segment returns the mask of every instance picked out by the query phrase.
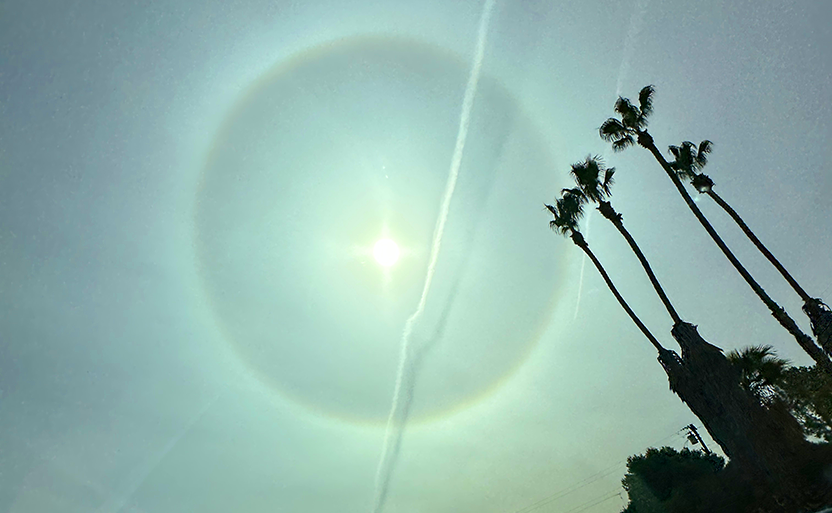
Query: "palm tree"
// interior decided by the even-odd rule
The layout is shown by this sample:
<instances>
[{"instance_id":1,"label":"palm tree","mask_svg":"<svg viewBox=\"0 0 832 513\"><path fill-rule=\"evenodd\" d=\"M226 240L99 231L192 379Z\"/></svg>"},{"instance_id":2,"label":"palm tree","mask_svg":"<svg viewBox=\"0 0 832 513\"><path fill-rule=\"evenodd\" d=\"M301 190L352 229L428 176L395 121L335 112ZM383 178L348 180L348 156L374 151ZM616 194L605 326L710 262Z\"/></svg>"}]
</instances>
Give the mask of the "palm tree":
<instances>
[{"instance_id":1,"label":"palm tree","mask_svg":"<svg viewBox=\"0 0 832 513\"><path fill-rule=\"evenodd\" d=\"M575 245L581 248L590 259L621 306L659 353L658 359L667 374L671 388L703 423L708 431L729 457L737 459L762 482L768 475L782 476L786 489L792 488L789 476L796 475L793 458L802 453L803 435L793 436L795 429L784 431L782 422L774 422L753 398L737 385L737 373L720 350L701 339L694 325L683 321L676 324L671 332L683 349L683 358L661 345L625 301L577 228L583 212L585 199L581 188L565 189L554 205L545 205L554 217L549 226L564 235L569 235ZM605 182L608 187L613 174L605 172ZM685 348L692 348L685 356Z\"/></svg>"},{"instance_id":2,"label":"palm tree","mask_svg":"<svg viewBox=\"0 0 832 513\"><path fill-rule=\"evenodd\" d=\"M732 365L740 371L740 385L747 390L762 400L767 401L774 397L774 387L781 386L786 370L790 367L790 362L777 356L772 346L768 345L758 345L732 351L726 356Z\"/></svg>"},{"instance_id":3,"label":"palm tree","mask_svg":"<svg viewBox=\"0 0 832 513\"><path fill-rule=\"evenodd\" d=\"M672 319L674 326L682 321L655 275L648 261L635 240L623 224L623 216L615 210L607 199L611 194L611 187L614 182L613 176L616 168L606 168L599 157L588 156L584 161L572 165L570 174L574 179L584 199L599 204L598 209L604 217L608 219L625 239L639 260L650 280L656 292Z\"/></svg>"},{"instance_id":4,"label":"palm tree","mask_svg":"<svg viewBox=\"0 0 832 513\"><path fill-rule=\"evenodd\" d=\"M832 441L832 379L815 367L791 367L789 361L778 357L770 345L760 345L732 351L726 356L732 365L740 371L740 385L771 407L777 402L781 402L799 422L806 434Z\"/></svg>"},{"instance_id":5,"label":"palm tree","mask_svg":"<svg viewBox=\"0 0 832 513\"><path fill-rule=\"evenodd\" d=\"M698 148L691 141L685 141L679 146L670 146L669 150L675 160L670 165L681 178L688 179L699 193L706 194L714 200L736 223L757 248L780 273L802 300L804 304L802 308L810 320L813 332L818 342L827 353L832 355L832 312L826 304L819 298L812 298L759 239L734 209L713 189L714 183L712 179L700 171L707 163L707 155L712 151L712 143L706 139L699 144Z\"/></svg>"},{"instance_id":6,"label":"palm tree","mask_svg":"<svg viewBox=\"0 0 832 513\"><path fill-rule=\"evenodd\" d=\"M621 306L643 334L657 350L660 354L660 358L670 352L662 346L631 308L621 295L605 270L602 264L591 250L578 228L578 223L584 212L584 201L582 191L577 189L564 189L560 198L557 199L555 205L545 205L554 217L550 222L550 227L563 235L568 235L576 246L580 248L590 259Z\"/></svg>"},{"instance_id":7,"label":"palm tree","mask_svg":"<svg viewBox=\"0 0 832 513\"><path fill-rule=\"evenodd\" d=\"M639 92L639 106L634 105L628 98L619 97L614 108L620 118L610 118L603 123L599 129L601 138L612 143L614 151L621 151L637 143L651 152L673 183L682 198L717 245L746 282L769 309L772 314L788 332L792 334L798 343L818 364L826 372L832 376L832 361L814 341L800 329L792 318L769 296L744 267L727 246L687 192L679 177L657 148L652 137L647 131L647 120L653 111L652 99L654 92L654 86L646 86Z\"/></svg>"}]
</instances>

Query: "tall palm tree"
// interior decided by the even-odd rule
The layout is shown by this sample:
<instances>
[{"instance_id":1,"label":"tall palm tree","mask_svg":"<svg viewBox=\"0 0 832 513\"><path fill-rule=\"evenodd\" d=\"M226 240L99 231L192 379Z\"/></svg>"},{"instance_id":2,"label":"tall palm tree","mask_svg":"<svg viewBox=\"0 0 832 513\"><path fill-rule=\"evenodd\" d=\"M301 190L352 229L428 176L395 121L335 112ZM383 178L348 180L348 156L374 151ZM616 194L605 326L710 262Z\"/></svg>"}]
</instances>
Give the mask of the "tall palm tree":
<instances>
[{"instance_id":1,"label":"tall palm tree","mask_svg":"<svg viewBox=\"0 0 832 513\"><path fill-rule=\"evenodd\" d=\"M590 259L621 306L639 329L662 356L669 352L658 341L631 308L621 295L602 265L591 249L578 228L578 223L584 212L584 202L581 190L577 188L573 189L564 189L560 198L557 199L555 205L546 205L547 209L551 212L554 218L550 222L550 227L563 235L568 235L575 245L579 247Z\"/></svg>"},{"instance_id":2,"label":"tall palm tree","mask_svg":"<svg viewBox=\"0 0 832 513\"><path fill-rule=\"evenodd\" d=\"M682 321L654 273L648 261L635 240L623 224L623 216L615 210L607 199L611 194L611 188L614 182L615 168L606 168L599 157L588 156L585 160L572 165L570 173L586 201L590 201L599 205L598 209L604 217L608 219L625 239L639 260L650 280L657 294L667 310L675 325Z\"/></svg>"},{"instance_id":3,"label":"tall palm tree","mask_svg":"<svg viewBox=\"0 0 832 513\"><path fill-rule=\"evenodd\" d=\"M670 165L681 178L689 180L699 193L706 194L714 200L736 223L756 247L780 273L802 300L804 304L802 308L810 320L813 332L818 342L827 353L832 355L832 310L819 298L812 298L779 261L758 238L734 209L713 189L714 183L712 179L701 171L707 163L707 155L712 151L712 143L707 140L703 140L698 147L690 141L685 141L679 146L670 146L669 150L675 159Z\"/></svg>"},{"instance_id":4,"label":"tall palm tree","mask_svg":"<svg viewBox=\"0 0 832 513\"><path fill-rule=\"evenodd\" d=\"M655 90L653 86L646 86L639 92L639 106L634 105L628 98L619 97L613 108L620 118L610 118L603 123L599 129L601 138L612 143L614 151L621 151L637 143L651 152L668 176L690 209L723 253L747 283L768 308L772 314L788 332L792 334L798 343L818 364L826 372L832 376L832 361L821 348L817 346L812 338L802 332L793 319L770 297L745 268L727 246L687 192L679 177L657 148L652 137L647 131L647 121L653 110L652 98Z\"/></svg>"},{"instance_id":5,"label":"tall palm tree","mask_svg":"<svg viewBox=\"0 0 832 513\"><path fill-rule=\"evenodd\" d=\"M571 238L574 244L581 248L592 261L621 306L659 353L658 359L667 374L671 388L703 423L712 437L731 458L739 462L762 482L769 476L783 477L783 488L795 488L788 477L795 475L797 466L793 460L802 454L803 437L798 428L784 431L782 422L774 422L751 396L737 386L736 372L719 349L704 342L698 334L695 325L682 321L674 326L672 333L681 346L695 348L681 359L674 351L663 348L625 301L579 231L578 223L583 213L585 199L580 188L564 189L554 205L545 205L554 217L550 223L550 227Z\"/></svg>"}]
</instances>

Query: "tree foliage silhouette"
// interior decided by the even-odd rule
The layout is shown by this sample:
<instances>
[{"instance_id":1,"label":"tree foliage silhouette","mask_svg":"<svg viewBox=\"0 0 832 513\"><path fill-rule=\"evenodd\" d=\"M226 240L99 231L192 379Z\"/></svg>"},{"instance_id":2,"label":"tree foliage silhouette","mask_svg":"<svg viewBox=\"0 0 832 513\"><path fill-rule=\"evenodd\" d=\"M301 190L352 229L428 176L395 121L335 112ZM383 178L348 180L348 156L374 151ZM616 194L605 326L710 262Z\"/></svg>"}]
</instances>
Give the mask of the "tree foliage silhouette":
<instances>
[{"instance_id":1,"label":"tree foliage silhouette","mask_svg":"<svg viewBox=\"0 0 832 513\"><path fill-rule=\"evenodd\" d=\"M769 309L777 321L795 338L798 343L817 363L826 372L832 375L832 360L815 342L812 338L802 332L793 319L769 296L728 247L686 191L677 173L662 155L656 146L653 138L647 130L648 120L653 111L653 97L655 89L650 85L643 88L639 94L639 105L635 105L627 98L619 97L614 106L615 111L619 117L606 120L598 130L602 139L611 143L614 151L621 151L636 143L650 151L666 173L687 205L723 253L746 282Z\"/></svg>"}]
</instances>

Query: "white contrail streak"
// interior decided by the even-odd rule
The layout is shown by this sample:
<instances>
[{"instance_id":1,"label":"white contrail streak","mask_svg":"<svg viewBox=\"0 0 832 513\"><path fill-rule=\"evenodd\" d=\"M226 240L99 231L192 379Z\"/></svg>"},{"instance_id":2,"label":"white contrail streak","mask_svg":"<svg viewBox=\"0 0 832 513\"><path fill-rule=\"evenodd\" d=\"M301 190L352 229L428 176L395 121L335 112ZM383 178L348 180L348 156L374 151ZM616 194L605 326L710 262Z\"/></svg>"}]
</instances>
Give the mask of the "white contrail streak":
<instances>
[{"instance_id":1,"label":"white contrail streak","mask_svg":"<svg viewBox=\"0 0 832 513\"><path fill-rule=\"evenodd\" d=\"M380 513L383 509L395 461L391 448L399 446L404 426L396 422L400 407L403 383L407 381L412 384L413 376L404 376L408 366L410 340L414 326L424 311L428 295L434 275L439 252L452 197L456 186L468 131L473 103L480 75L485 48L487 31L494 5L496 0L486 0L481 14L473 63L466 87L461 110L459 127L444 195L434 231L430 256L423 289L417 308L407 320L402 333L400 356L392 403L388 419L384 443L377 470L374 502L372 512Z\"/></svg>"},{"instance_id":2,"label":"white contrail streak","mask_svg":"<svg viewBox=\"0 0 832 513\"><path fill-rule=\"evenodd\" d=\"M642 29L644 20L650 0L636 0L636 5L631 17L626 38L616 86L616 97L621 96L624 79L629 71L631 60L635 50L635 43Z\"/></svg>"},{"instance_id":3,"label":"white contrail streak","mask_svg":"<svg viewBox=\"0 0 832 513\"><path fill-rule=\"evenodd\" d=\"M577 318L581 301L584 277L585 268L587 256L584 252L581 264L579 278L579 282L575 309L573 317L573 321ZM590 210L586 218L586 222L584 230L585 237L588 238L590 229L590 222L592 214L592 210Z\"/></svg>"},{"instance_id":4,"label":"white contrail streak","mask_svg":"<svg viewBox=\"0 0 832 513\"><path fill-rule=\"evenodd\" d=\"M115 494L97 509L97 513L119 513L127 507L132 497L155 469L181 440L186 436L216 402L219 396L219 393L210 401L180 429L178 433L166 443L160 451L151 455L129 475L120 493Z\"/></svg>"}]
</instances>

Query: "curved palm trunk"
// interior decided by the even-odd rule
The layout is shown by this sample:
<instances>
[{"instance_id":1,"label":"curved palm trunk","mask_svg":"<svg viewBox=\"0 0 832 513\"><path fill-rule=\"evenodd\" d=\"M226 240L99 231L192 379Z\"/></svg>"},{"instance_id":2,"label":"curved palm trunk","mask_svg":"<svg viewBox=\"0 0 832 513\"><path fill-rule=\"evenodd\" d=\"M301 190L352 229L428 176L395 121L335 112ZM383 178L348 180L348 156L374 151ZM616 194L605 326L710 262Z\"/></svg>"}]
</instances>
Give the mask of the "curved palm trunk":
<instances>
[{"instance_id":1,"label":"curved palm trunk","mask_svg":"<svg viewBox=\"0 0 832 513\"><path fill-rule=\"evenodd\" d=\"M638 135L638 143L651 152L670 178L688 206L714 241L738 272L769 309L772 314L788 332L792 334L798 343L817 363L827 374L832 375L832 361L824 352L809 336L802 332L795 322L762 288L738 260L699 209L685 189L683 184L655 145L651 135L645 131L640 131Z\"/></svg>"},{"instance_id":2,"label":"curved palm trunk","mask_svg":"<svg viewBox=\"0 0 832 513\"><path fill-rule=\"evenodd\" d=\"M712 189L705 191L736 223L757 248L781 274L800 297L805 302L811 298L783 266L757 237L733 208Z\"/></svg>"},{"instance_id":3,"label":"curved palm trunk","mask_svg":"<svg viewBox=\"0 0 832 513\"><path fill-rule=\"evenodd\" d=\"M612 223L626 240L637 257L649 278L656 292L667 310L673 321L674 325L680 323L681 319L663 289L660 283L653 272L651 266L638 245L627 229L624 227L621 214L617 213L609 202L601 201L598 209L604 217L611 221Z\"/></svg>"},{"instance_id":4,"label":"curved palm trunk","mask_svg":"<svg viewBox=\"0 0 832 513\"><path fill-rule=\"evenodd\" d=\"M804 303L803 310L810 319L812 330L819 344L828 354L832 355L832 311L818 298L812 298L799 284L745 223L736 211L712 189L705 192L731 217L756 247L778 271L801 298Z\"/></svg>"},{"instance_id":5,"label":"curved palm trunk","mask_svg":"<svg viewBox=\"0 0 832 513\"><path fill-rule=\"evenodd\" d=\"M664 353L667 351L658 341L633 311L620 294L608 275L600 262L591 250L580 232L572 231L571 238L574 244L583 250L585 254L589 257L613 294L616 298L621 306L645 336L660 353Z\"/></svg>"}]
</instances>

